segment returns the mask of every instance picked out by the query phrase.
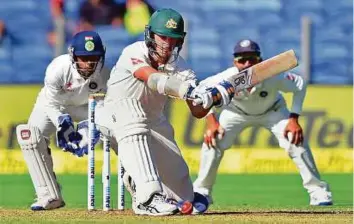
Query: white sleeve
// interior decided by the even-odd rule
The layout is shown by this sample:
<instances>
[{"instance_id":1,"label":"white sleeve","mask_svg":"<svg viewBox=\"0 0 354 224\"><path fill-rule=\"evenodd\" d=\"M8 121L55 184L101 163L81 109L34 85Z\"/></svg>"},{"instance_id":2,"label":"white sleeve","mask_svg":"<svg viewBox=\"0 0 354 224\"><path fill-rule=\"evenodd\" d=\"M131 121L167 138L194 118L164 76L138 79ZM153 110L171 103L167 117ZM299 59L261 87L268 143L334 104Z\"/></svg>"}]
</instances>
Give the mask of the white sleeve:
<instances>
[{"instance_id":1,"label":"white sleeve","mask_svg":"<svg viewBox=\"0 0 354 224\"><path fill-rule=\"evenodd\" d=\"M143 67L150 66L147 62L144 53L134 49L136 49L134 45L131 45L126 48L123 51L118 61L119 65L122 66L128 71L132 74L134 74L138 69Z\"/></svg>"},{"instance_id":2,"label":"white sleeve","mask_svg":"<svg viewBox=\"0 0 354 224\"><path fill-rule=\"evenodd\" d=\"M51 63L47 68L44 82L45 88L45 100L44 104L46 108L46 112L49 118L57 128L58 126L58 118L62 113L60 110L60 106L65 104L66 98L63 96L65 92L63 88L64 83L63 76L63 70L57 67Z\"/></svg>"},{"instance_id":3,"label":"white sleeve","mask_svg":"<svg viewBox=\"0 0 354 224\"><path fill-rule=\"evenodd\" d=\"M291 111L293 113L299 114L300 115L302 111L303 103L306 94L306 90L307 86L305 80L300 76L293 73L286 73L288 74L281 75L279 81L279 90L286 93L287 92L291 92L293 93L293 97Z\"/></svg>"}]
</instances>

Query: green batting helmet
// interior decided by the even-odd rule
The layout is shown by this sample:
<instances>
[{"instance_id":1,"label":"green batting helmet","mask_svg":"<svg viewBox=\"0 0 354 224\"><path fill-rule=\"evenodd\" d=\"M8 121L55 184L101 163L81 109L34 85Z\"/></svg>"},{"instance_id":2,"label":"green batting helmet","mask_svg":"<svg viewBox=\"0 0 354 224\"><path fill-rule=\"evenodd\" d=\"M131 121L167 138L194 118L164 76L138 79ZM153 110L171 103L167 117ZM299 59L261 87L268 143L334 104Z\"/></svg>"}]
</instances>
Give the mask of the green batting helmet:
<instances>
[{"instance_id":1,"label":"green batting helmet","mask_svg":"<svg viewBox=\"0 0 354 224\"><path fill-rule=\"evenodd\" d=\"M148 24L145 30L145 41L150 50L153 51L153 46L154 40L152 34L154 33L159 35L174 38L178 38L182 40L177 44L178 52L181 50L186 32L184 32L184 22L183 18L180 13L174 10L169 8L161 9L154 12L150 19Z\"/></svg>"},{"instance_id":2,"label":"green batting helmet","mask_svg":"<svg viewBox=\"0 0 354 224\"><path fill-rule=\"evenodd\" d=\"M154 12L149 21L148 27L149 27L151 31L157 34L174 38L184 38L185 34L184 29L184 21L182 16L176 11L172 9L161 9Z\"/></svg>"}]
</instances>

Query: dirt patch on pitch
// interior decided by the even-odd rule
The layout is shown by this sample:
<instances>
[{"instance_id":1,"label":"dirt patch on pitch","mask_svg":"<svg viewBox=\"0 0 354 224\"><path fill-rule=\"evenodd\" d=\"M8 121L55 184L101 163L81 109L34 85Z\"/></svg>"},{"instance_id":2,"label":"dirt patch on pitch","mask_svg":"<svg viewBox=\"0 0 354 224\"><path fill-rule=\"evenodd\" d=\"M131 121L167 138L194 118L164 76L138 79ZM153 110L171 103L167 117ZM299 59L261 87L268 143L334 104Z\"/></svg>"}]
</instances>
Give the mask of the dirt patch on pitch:
<instances>
[{"instance_id":1,"label":"dirt patch on pitch","mask_svg":"<svg viewBox=\"0 0 354 224\"><path fill-rule=\"evenodd\" d=\"M210 211L204 215L196 216L182 216L182 215L158 217L144 216L136 216L131 210L121 211L111 211L107 212L99 211L90 211L74 209L62 209L51 211L47 211L35 212L26 210L6 209L0 209L0 222L3 223L84 223L131 223L135 224L150 223L184 223L182 224L191 223L263 223L318 223L353 223L353 212L347 211L275 211L254 212L250 211Z\"/></svg>"}]
</instances>

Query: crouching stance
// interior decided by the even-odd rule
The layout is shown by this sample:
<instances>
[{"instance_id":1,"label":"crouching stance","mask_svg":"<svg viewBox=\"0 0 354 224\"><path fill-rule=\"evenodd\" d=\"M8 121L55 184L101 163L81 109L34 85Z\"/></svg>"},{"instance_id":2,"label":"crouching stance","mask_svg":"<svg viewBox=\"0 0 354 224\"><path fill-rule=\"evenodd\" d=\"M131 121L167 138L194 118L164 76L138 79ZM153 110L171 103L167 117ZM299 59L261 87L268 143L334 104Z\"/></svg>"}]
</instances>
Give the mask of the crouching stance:
<instances>
[{"instance_id":1,"label":"crouching stance","mask_svg":"<svg viewBox=\"0 0 354 224\"><path fill-rule=\"evenodd\" d=\"M18 125L16 130L18 142L22 150L37 197L36 201L31 206L31 210L43 210L59 208L65 205L58 182L53 169L53 162L50 148L49 147L49 137L56 132L57 141L57 145L65 151L71 152L79 156L83 154L81 147L82 136L74 129L73 121L78 121L87 119L87 108L88 96L92 93L105 91L107 82L109 75L109 71L102 69L104 64L105 49L98 34L90 31L83 31L74 36L69 50L69 54L62 55L54 59L47 67L45 78L45 84L38 96L34 107L27 124Z\"/></svg>"},{"instance_id":2,"label":"crouching stance","mask_svg":"<svg viewBox=\"0 0 354 224\"><path fill-rule=\"evenodd\" d=\"M304 141L302 129L299 123L298 118L302 111L302 107L306 92L306 84L302 77L296 74L288 73L266 80L259 84L248 89L236 93L230 104L222 109L219 119L217 119L215 114L211 112L206 116L207 126L204 142L201 149L201 162L198 177L194 183L194 190L208 197L212 201L211 197L216 178L218 168L224 155L224 151L231 147L234 139L237 136L246 128L252 126L263 127L269 130L277 139L280 147L284 149L298 169L303 182L303 186L309 194L310 198L310 205L332 205L332 194L327 183L321 179L317 168L308 142ZM227 69L216 77L220 78L235 70L241 71L262 61L260 48L256 42L249 40L241 40L235 47L234 58L234 67ZM288 110L285 100L281 92L288 92L293 93L293 97L291 111ZM202 82L215 82L214 78L208 78Z\"/></svg>"},{"instance_id":3,"label":"crouching stance","mask_svg":"<svg viewBox=\"0 0 354 224\"><path fill-rule=\"evenodd\" d=\"M173 9L160 9L153 14L145 31L145 41L138 41L126 47L111 72L111 76L107 85L107 92L101 112L97 112L96 123L111 130L118 144L118 151L121 162L129 176L125 178L133 199L133 209L136 214L157 215L171 215L179 212L178 203L182 203L180 208L189 208L188 212L182 209L182 213L203 212L207 209L208 204L195 203L195 196L187 165L174 138L174 131L163 112L168 97L178 98L186 101L192 114L199 118L204 117L212 106L228 105L234 93L231 84L226 82L221 82L210 89L199 89L196 84L196 78L194 73L186 64L183 58L179 54L185 37L183 17ZM183 202L189 202L194 206L188 206ZM193 99L199 99L194 103Z\"/></svg>"}]
</instances>

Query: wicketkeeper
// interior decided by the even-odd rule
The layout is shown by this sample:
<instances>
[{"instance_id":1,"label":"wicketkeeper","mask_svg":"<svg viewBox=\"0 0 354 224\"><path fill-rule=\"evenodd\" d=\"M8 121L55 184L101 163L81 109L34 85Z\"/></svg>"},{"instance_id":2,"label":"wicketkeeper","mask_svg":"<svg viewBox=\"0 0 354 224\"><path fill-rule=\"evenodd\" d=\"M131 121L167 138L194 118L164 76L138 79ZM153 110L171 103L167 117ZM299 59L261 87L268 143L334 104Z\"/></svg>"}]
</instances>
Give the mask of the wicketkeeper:
<instances>
[{"instance_id":1,"label":"wicketkeeper","mask_svg":"<svg viewBox=\"0 0 354 224\"><path fill-rule=\"evenodd\" d=\"M37 98L37 100L27 124L22 124L17 126L17 138L25 159L34 187L37 196L36 200L31 206L31 210L45 210L59 208L65 205L58 182L53 170L53 162L50 148L49 147L49 139L52 134L56 132L57 141L57 145L65 151L71 152L79 156L83 155L85 149L81 144L83 139L81 134L74 128L73 121L81 121L87 119L88 110L87 106L89 94L99 92L105 92L106 88L106 84L109 77L109 71L103 68L105 59L105 48L100 37L96 32L90 31L83 31L75 35L69 48L69 53L60 56L54 59L47 67L45 76L44 85ZM87 125L84 121L78 124L79 129Z\"/></svg>"}]
</instances>

